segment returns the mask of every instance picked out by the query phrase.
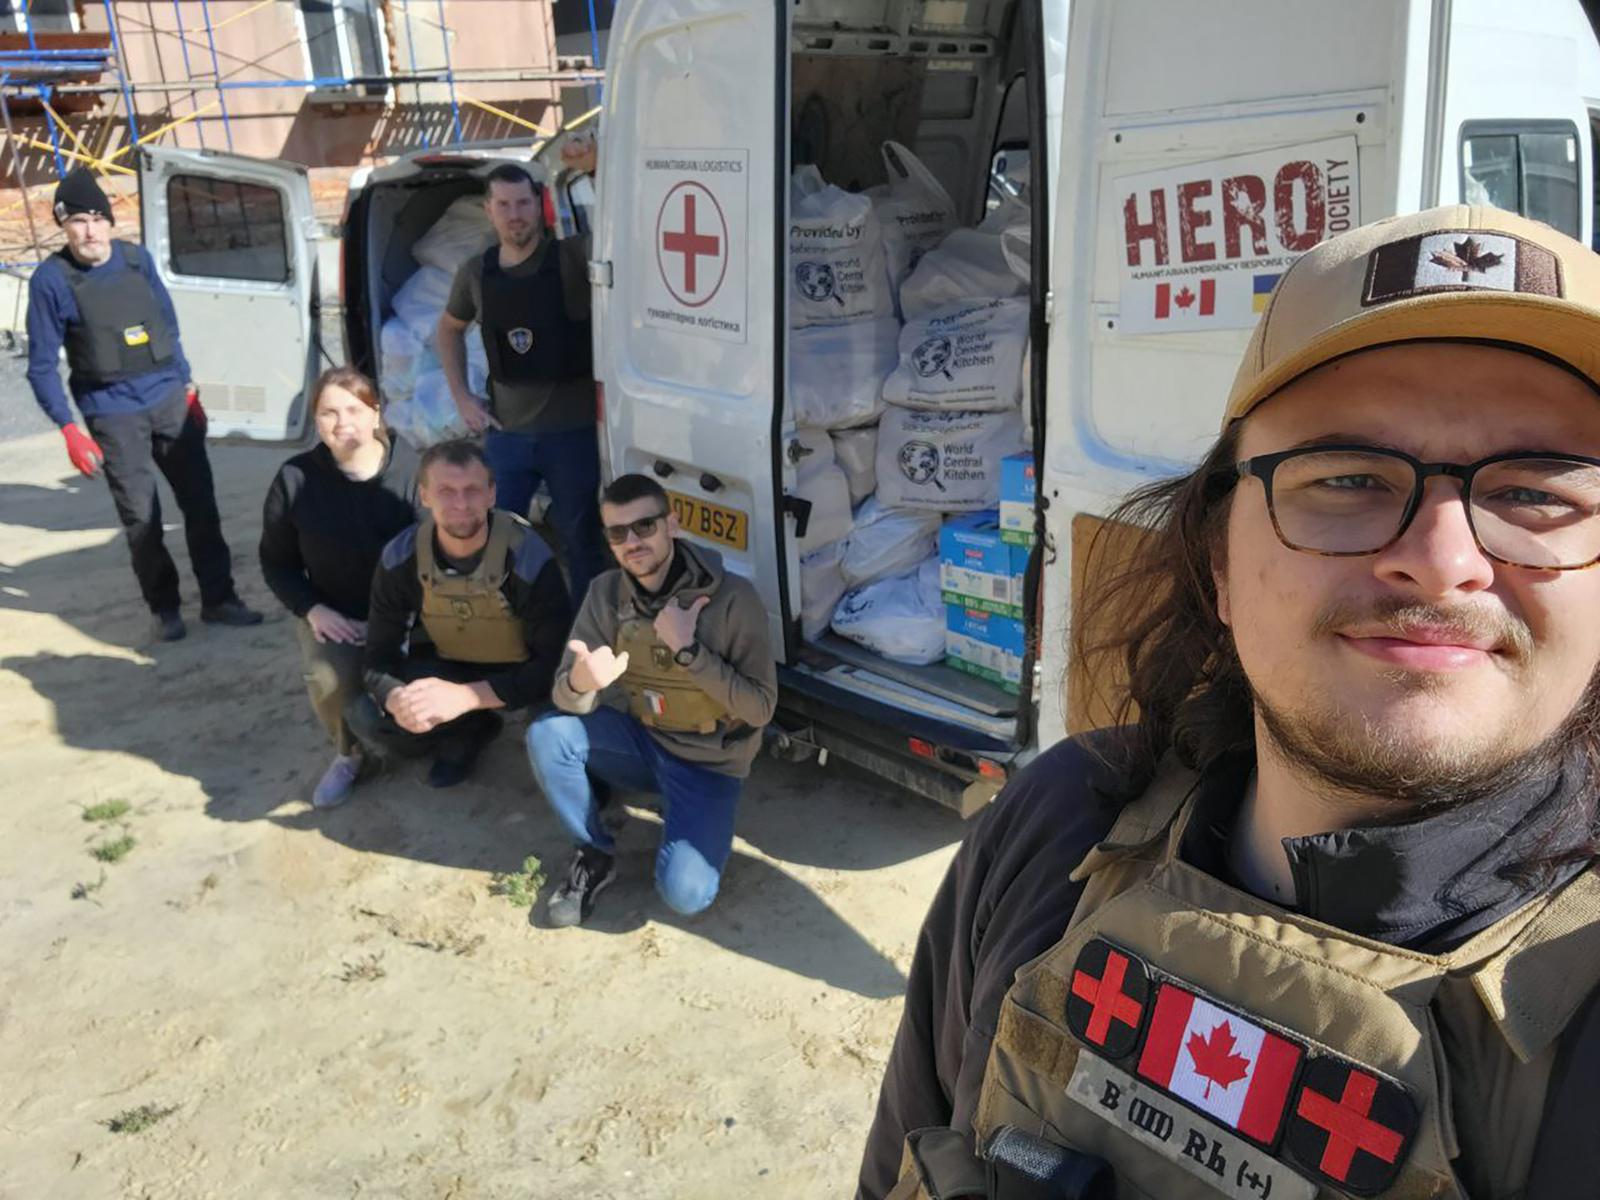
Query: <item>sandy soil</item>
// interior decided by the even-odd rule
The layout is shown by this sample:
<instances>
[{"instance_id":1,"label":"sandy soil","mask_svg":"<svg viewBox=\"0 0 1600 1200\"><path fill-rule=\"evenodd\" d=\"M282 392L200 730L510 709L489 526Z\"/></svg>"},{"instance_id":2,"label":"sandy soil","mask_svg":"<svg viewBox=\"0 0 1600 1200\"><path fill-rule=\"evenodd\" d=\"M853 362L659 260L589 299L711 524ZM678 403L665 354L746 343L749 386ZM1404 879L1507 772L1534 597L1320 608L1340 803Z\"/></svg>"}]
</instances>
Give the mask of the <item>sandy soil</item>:
<instances>
[{"instance_id":1,"label":"sandy soil","mask_svg":"<svg viewBox=\"0 0 1600 1200\"><path fill-rule=\"evenodd\" d=\"M186 642L153 648L105 487L71 478L56 435L0 443L0 782L7 832L0 844L0 1079L0 1197L60 1197L822 1197L848 1194L895 1025L916 929L961 830L953 815L832 769L761 762L744 799L734 859L714 910L687 922L662 908L647 882L658 829L648 810L630 809L618 882L584 930L543 929L489 888L491 872L514 870L529 853L559 871L568 850L532 783L516 737L503 737L469 784L436 794L406 767L331 814L314 814L304 800L328 753L303 695L291 631L253 566L261 496L283 451L221 446L213 452L225 521L246 599L270 613L267 625L243 632L200 626L177 531L192 630ZM112 1133L106 1122L145 1103L176 1110L142 1133ZM122 861L102 866L89 852L126 829L137 843ZM125 800L130 811L105 829L82 819L86 805Z\"/></svg>"}]
</instances>

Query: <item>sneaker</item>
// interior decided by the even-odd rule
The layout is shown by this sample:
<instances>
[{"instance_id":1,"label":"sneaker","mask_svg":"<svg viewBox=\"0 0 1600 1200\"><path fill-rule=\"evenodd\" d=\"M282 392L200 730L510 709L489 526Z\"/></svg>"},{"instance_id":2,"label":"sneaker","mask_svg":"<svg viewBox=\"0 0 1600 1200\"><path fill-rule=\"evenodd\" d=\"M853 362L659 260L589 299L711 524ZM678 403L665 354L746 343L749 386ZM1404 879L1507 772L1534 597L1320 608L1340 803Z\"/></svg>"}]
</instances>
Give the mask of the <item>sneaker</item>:
<instances>
[{"instance_id":1,"label":"sneaker","mask_svg":"<svg viewBox=\"0 0 1600 1200\"><path fill-rule=\"evenodd\" d=\"M203 622L233 626L253 626L261 623L263 619L262 614L249 608L235 597L214 605L206 605L201 608L200 615Z\"/></svg>"},{"instance_id":2,"label":"sneaker","mask_svg":"<svg viewBox=\"0 0 1600 1200\"><path fill-rule=\"evenodd\" d=\"M550 924L557 927L571 927L579 925L591 915L597 895L614 880L616 874L615 857L592 847L580 847L571 862L564 881L551 897L547 907Z\"/></svg>"},{"instance_id":3,"label":"sneaker","mask_svg":"<svg viewBox=\"0 0 1600 1200\"><path fill-rule=\"evenodd\" d=\"M186 635L186 626L177 609L154 613L154 638L162 642L173 642L183 639Z\"/></svg>"},{"instance_id":4,"label":"sneaker","mask_svg":"<svg viewBox=\"0 0 1600 1200\"><path fill-rule=\"evenodd\" d=\"M362 772L363 756L356 754L336 756L314 789L311 802L316 809L327 809L339 806L347 801Z\"/></svg>"}]
</instances>

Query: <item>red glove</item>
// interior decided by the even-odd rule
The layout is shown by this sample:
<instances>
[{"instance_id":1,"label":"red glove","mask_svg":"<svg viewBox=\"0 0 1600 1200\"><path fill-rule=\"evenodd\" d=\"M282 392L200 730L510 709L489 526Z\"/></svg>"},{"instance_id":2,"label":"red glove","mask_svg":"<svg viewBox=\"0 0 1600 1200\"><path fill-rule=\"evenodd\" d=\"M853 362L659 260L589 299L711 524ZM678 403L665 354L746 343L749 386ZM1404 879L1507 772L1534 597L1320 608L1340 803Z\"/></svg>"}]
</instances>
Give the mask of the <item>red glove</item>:
<instances>
[{"instance_id":1,"label":"red glove","mask_svg":"<svg viewBox=\"0 0 1600 1200\"><path fill-rule=\"evenodd\" d=\"M96 441L75 424L69 424L62 427L62 431L66 444L69 457L74 467L86 476L93 477L99 472L104 462L104 453Z\"/></svg>"},{"instance_id":2,"label":"red glove","mask_svg":"<svg viewBox=\"0 0 1600 1200\"><path fill-rule=\"evenodd\" d=\"M192 384L187 385L186 394L187 406L189 418L194 422L202 436L207 432L208 420L205 412L200 402L198 388Z\"/></svg>"}]
</instances>

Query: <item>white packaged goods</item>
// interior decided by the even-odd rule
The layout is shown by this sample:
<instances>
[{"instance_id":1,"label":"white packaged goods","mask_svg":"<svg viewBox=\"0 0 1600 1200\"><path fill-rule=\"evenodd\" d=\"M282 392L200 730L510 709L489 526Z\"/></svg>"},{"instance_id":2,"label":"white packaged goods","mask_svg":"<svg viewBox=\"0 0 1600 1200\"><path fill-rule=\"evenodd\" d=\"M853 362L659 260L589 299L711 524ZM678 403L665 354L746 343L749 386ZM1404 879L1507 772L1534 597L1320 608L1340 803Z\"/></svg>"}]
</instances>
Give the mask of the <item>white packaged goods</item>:
<instances>
[{"instance_id":1,"label":"white packaged goods","mask_svg":"<svg viewBox=\"0 0 1600 1200\"><path fill-rule=\"evenodd\" d=\"M474 194L458 198L412 247L412 255L419 263L444 270L452 275L462 261L475 255L480 255L498 239L485 210L482 196Z\"/></svg>"},{"instance_id":2,"label":"white packaged goods","mask_svg":"<svg viewBox=\"0 0 1600 1200\"><path fill-rule=\"evenodd\" d=\"M830 463L798 478L793 495L812 503L805 536L797 539L797 548L802 555L850 535L852 522L848 485L843 472L836 464Z\"/></svg>"},{"instance_id":3,"label":"white packaged goods","mask_svg":"<svg viewBox=\"0 0 1600 1200\"><path fill-rule=\"evenodd\" d=\"M929 315L942 308L976 299L1006 298L1022 294L1027 286L1007 262L1001 230L958 229L925 254L900 288L899 299L904 319L909 322Z\"/></svg>"},{"instance_id":4,"label":"white packaged goods","mask_svg":"<svg viewBox=\"0 0 1600 1200\"><path fill-rule=\"evenodd\" d=\"M442 370L435 365L418 373L414 392L410 397L389 405L385 413L386 420L394 431L420 451L439 441L467 435L467 431L457 412Z\"/></svg>"},{"instance_id":5,"label":"white packaged goods","mask_svg":"<svg viewBox=\"0 0 1600 1200\"><path fill-rule=\"evenodd\" d=\"M1015 409L998 413L928 412L890 406L880 425L876 468L878 485L877 499L886 506L944 512L966 512L998 507L1002 458L1024 449L1021 414Z\"/></svg>"},{"instance_id":6,"label":"white packaged goods","mask_svg":"<svg viewBox=\"0 0 1600 1200\"><path fill-rule=\"evenodd\" d=\"M882 388L885 380L898 363L900 323L892 317L880 320L866 320L840 326L814 326L790 331L790 409L798 425L822 429L833 429L858 426L876 421L883 410Z\"/></svg>"},{"instance_id":7,"label":"white packaged goods","mask_svg":"<svg viewBox=\"0 0 1600 1200\"><path fill-rule=\"evenodd\" d=\"M426 266L413 273L395 294L393 305L395 314L420 341L431 343L453 281L450 273L437 267Z\"/></svg>"},{"instance_id":8,"label":"white packaged goods","mask_svg":"<svg viewBox=\"0 0 1600 1200\"><path fill-rule=\"evenodd\" d=\"M832 630L892 660L924 666L942 660L945 650L945 614L939 591L939 568L936 556L908 574L883 579L849 591L841 598L832 620Z\"/></svg>"},{"instance_id":9,"label":"white packaged goods","mask_svg":"<svg viewBox=\"0 0 1600 1200\"><path fill-rule=\"evenodd\" d=\"M857 510L852 531L840 565L846 584L853 587L905 572L931 555L937 555L941 518L939 512L920 512L887 508L877 497L871 497Z\"/></svg>"},{"instance_id":10,"label":"white packaged goods","mask_svg":"<svg viewBox=\"0 0 1600 1200\"><path fill-rule=\"evenodd\" d=\"M802 629L804 638L815 641L827 630L838 602L847 589L840 567L846 542L837 540L800 558L800 582Z\"/></svg>"},{"instance_id":11,"label":"white packaged goods","mask_svg":"<svg viewBox=\"0 0 1600 1200\"><path fill-rule=\"evenodd\" d=\"M858 505L876 490L875 462L877 439L877 426L869 426L860 429L838 430L831 434L835 461L846 474L852 506Z\"/></svg>"},{"instance_id":12,"label":"white packaged goods","mask_svg":"<svg viewBox=\"0 0 1600 1200\"><path fill-rule=\"evenodd\" d=\"M887 266L892 284L897 290L924 254L942 241L958 224L954 203L943 185L914 154L897 142L888 141L883 144L882 153L889 182L886 186L871 191L881 226Z\"/></svg>"},{"instance_id":13,"label":"white packaged goods","mask_svg":"<svg viewBox=\"0 0 1600 1200\"><path fill-rule=\"evenodd\" d=\"M826 432L809 428L796 429L793 441L798 442L798 448L791 446L788 453L795 464L797 478L804 479L835 463L834 443Z\"/></svg>"},{"instance_id":14,"label":"white packaged goods","mask_svg":"<svg viewBox=\"0 0 1600 1200\"><path fill-rule=\"evenodd\" d=\"M489 368L480 325L474 323L464 332L465 340L468 390L473 394L480 397L487 397Z\"/></svg>"},{"instance_id":15,"label":"white packaged goods","mask_svg":"<svg viewBox=\"0 0 1600 1200\"><path fill-rule=\"evenodd\" d=\"M424 345L397 316L383 322L380 333L380 389L387 400L394 401L409 396L413 390L420 360L425 352Z\"/></svg>"},{"instance_id":16,"label":"white packaged goods","mask_svg":"<svg viewBox=\"0 0 1600 1200\"><path fill-rule=\"evenodd\" d=\"M971 301L947 307L906 324L900 334L899 363L884 385L883 395L888 404L934 410L997 411L1018 407L1030 312L1027 300L1019 299Z\"/></svg>"},{"instance_id":17,"label":"white packaged goods","mask_svg":"<svg viewBox=\"0 0 1600 1200\"><path fill-rule=\"evenodd\" d=\"M814 167L802 167L791 188L790 252L791 270L791 324L796 327L832 325L894 316L895 309L885 265L882 232L871 198L826 184L815 186L820 179Z\"/></svg>"}]
</instances>

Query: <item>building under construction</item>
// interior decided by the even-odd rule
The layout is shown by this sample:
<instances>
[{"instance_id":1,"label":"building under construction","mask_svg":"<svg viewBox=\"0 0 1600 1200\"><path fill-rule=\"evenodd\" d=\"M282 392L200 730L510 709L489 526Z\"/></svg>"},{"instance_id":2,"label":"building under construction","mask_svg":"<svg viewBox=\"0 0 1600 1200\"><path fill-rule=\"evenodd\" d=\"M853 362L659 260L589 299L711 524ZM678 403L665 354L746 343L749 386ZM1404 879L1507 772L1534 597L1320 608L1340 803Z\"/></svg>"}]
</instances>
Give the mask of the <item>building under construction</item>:
<instances>
[{"instance_id":1,"label":"building under construction","mask_svg":"<svg viewBox=\"0 0 1600 1200\"><path fill-rule=\"evenodd\" d=\"M121 219L137 220L131 196L132 154L138 145L157 143L290 160L309 166L321 206L335 209L351 169L405 152L459 141L535 137L590 109L597 100L605 34L614 0L0 0L0 110L7 144L0 185L13 190L0 204L0 261L12 271L26 270L54 240L47 199L56 178L79 163L106 177Z\"/></svg>"}]
</instances>

